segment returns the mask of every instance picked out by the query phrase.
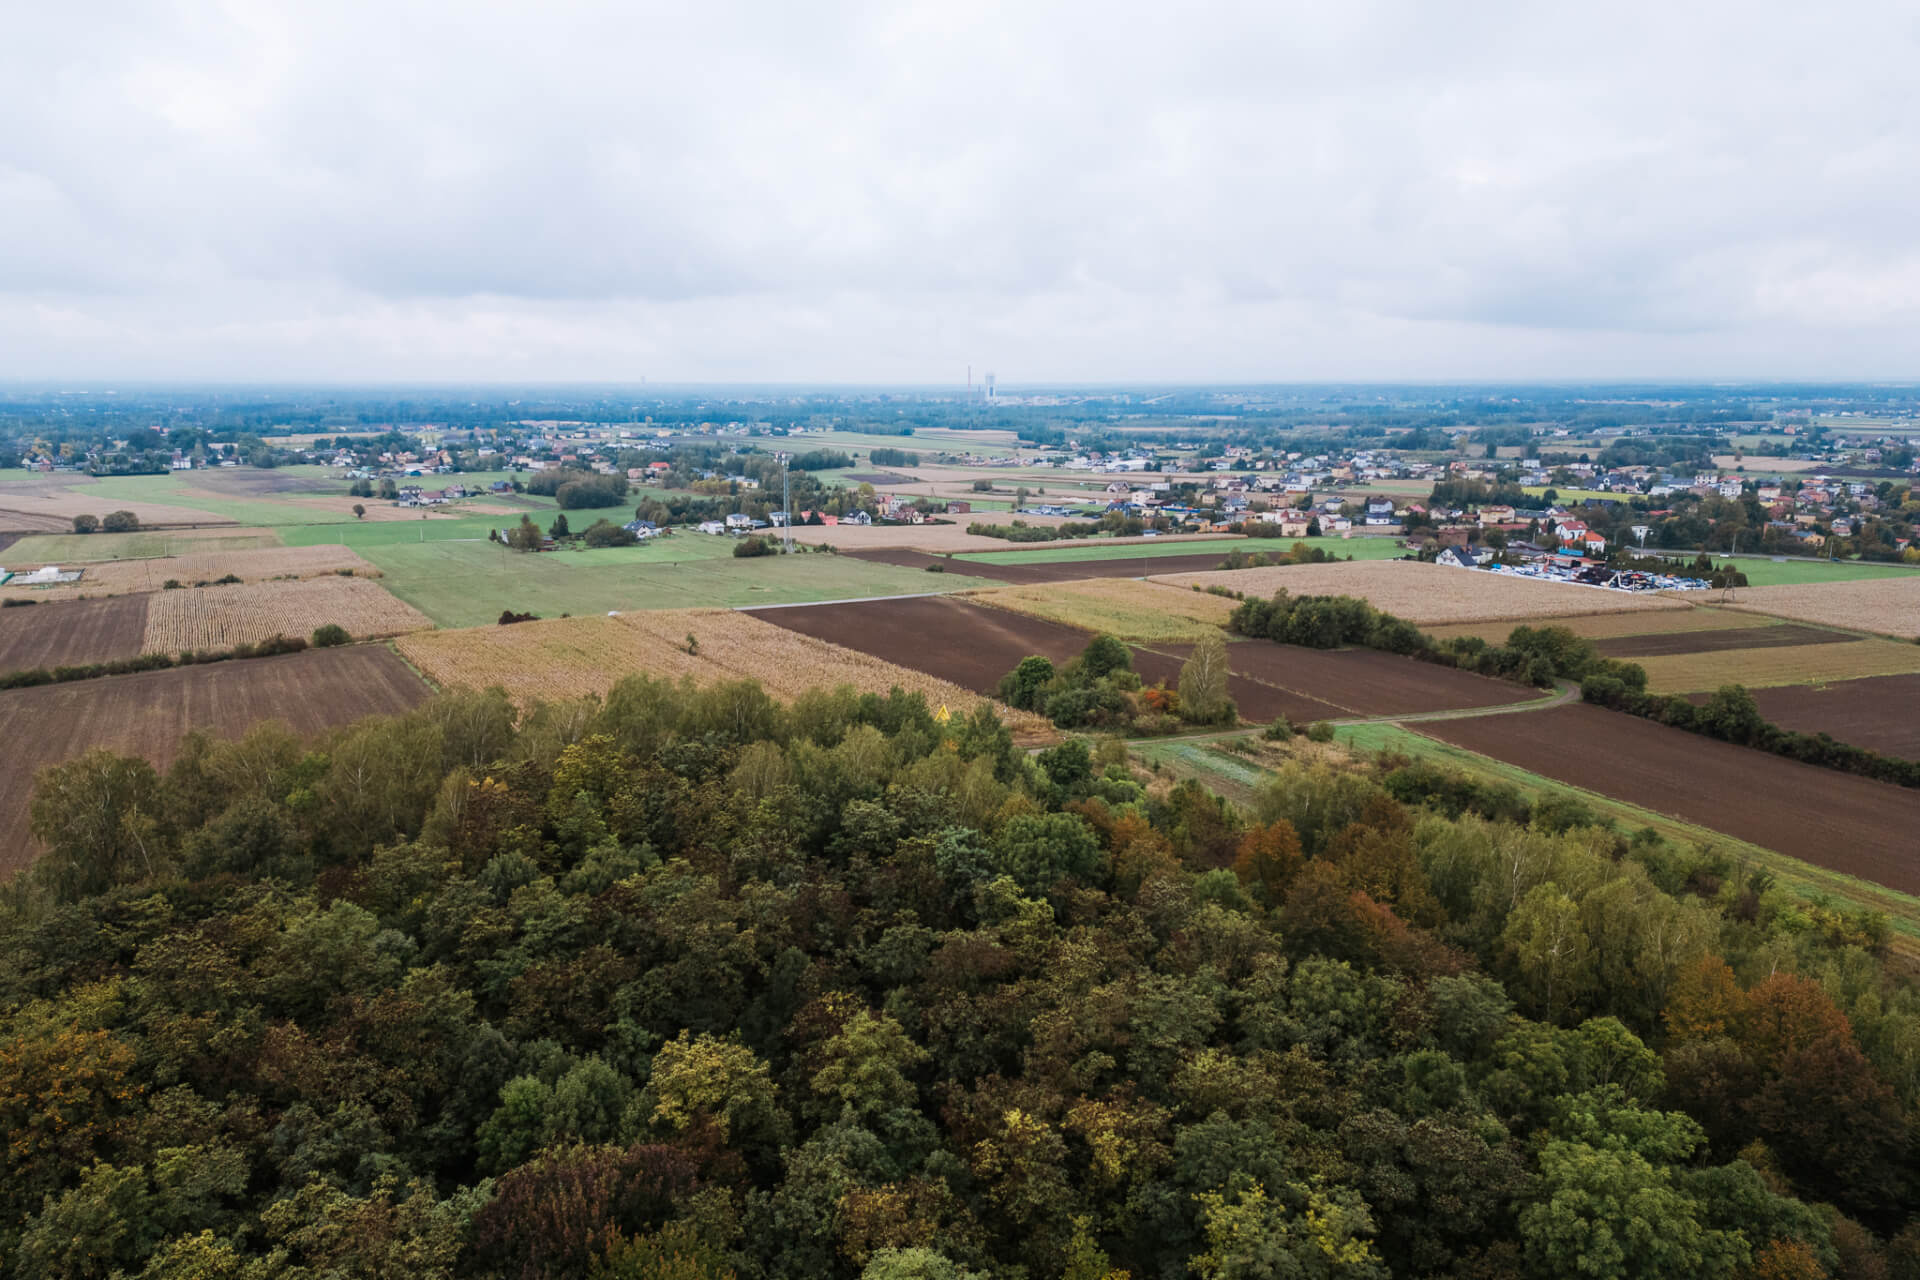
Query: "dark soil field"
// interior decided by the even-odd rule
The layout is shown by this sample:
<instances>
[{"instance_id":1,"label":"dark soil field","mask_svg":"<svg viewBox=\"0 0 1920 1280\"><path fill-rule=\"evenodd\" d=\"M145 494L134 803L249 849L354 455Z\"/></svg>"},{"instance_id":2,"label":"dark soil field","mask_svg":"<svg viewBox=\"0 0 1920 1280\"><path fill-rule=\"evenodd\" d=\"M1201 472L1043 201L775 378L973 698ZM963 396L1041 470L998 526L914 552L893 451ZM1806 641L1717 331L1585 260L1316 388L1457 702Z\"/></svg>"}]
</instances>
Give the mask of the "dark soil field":
<instances>
[{"instance_id":1,"label":"dark soil field","mask_svg":"<svg viewBox=\"0 0 1920 1280\"><path fill-rule=\"evenodd\" d=\"M1141 559L1113 558L1037 563L997 563L992 560L961 560L905 549L876 549L842 553L855 558L922 569L939 562L948 572L1018 584L1076 581L1097 578L1124 578L1215 570L1226 559L1226 549L1192 555L1159 555Z\"/></svg>"},{"instance_id":2,"label":"dark soil field","mask_svg":"<svg viewBox=\"0 0 1920 1280\"><path fill-rule=\"evenodd\" d=\"M1920 675L1909 674L1846 680L1826 686L1795 685L1750 690L1763 716L1784 728L1806 733L1826 733L1839 742L1907 759L1920 759ZM1693 700L1704 703L1708 695L1702 694Z\"/></svg>"},{"instance_id":3,"label":"dark soil field","mask_svg":"<svg viewBox=\"0 0 1920 1280\"><path fill-rule=\"evenodd\" d=\"M776 625L892 661L989 695L1023 657L1039 654L1060 664L1078 655L1092 638L1090 633L1058 623L971 604L950 597L932 596L843 604L755 609L755 616ZM1236 676L1228 689L1244 719L1261 722L1283 714L1298 723L1343 716L1342 709L1306 695ZM1136 649L1133 666L1145 682L1177 685L1181 659Z\"/></svg>"},{"instance_id":4,"label":"dark soil field","mask_svg":"<svg viewBox=\"0 0 1920 1280\"><path fill-rule=\"evenodd\" d=\"M1608 638L1595 641L1596 648L1604 657L1626 659L1745 649L1787 647L1847 642L1859 639L1858 635L1797 624L1784 624L1776 626L1742 627Z\"/></svg>"},{"instance_id":5,"label":"dark soil field","mask_svg":"<svg viewBox=\"0 0 1920 1280\"><path fill-rule=\"evenodd\" d=\"M427 698L429 689L398 656L383 646L358 645L263 659L229 662L0 692L0 739L9 745L0 759L0 880L29 863L34 852L27 825L34 773L98 747L145 756L162 769L171 761L182 736L192 728L236 737L261 720L281 720L299 733L315 733L369 715L403 712Z\"/></svg>"},{"instance_id":6,"label":"dark soil field","mask_svg":"<svg viewBox=\"0 0 1920 1280\"><path fill-rule=\"evenodd\" d=\"M1876 782L1736 746L1597 707L1572 705L1540 712L1431 722L1414 726L1421 733L1564 782L1705 827L1809 862L1909 893L1920 893L1920 791Z\"/></svg>"},{"instance_id":7,"label":"dark soil field","mask_svg":"<svg viewBox=\"0 0 1920 1280\"><path fill-rule=\"evenodd\" d=\"M64 665L78 665L138 656L142 651L147 615L147 595L141 594L0 609L0 672Z\"/></svg>"},{"instance_id":8,"label":"dark soil field","mask_svg":"<svg viewBox=\"0 0 1920 1280\"><path fill-rule=\"evenodd\" d=\"M1540 690L1378 651L1357 649L1327 651L1252 640L1228 645L1229 667L1236 675L1322 701L1337 708L1342 716L1383 716L1509 705L1547 696ZM1156 646L1158 650L1183 662L1191 652L1191 646Z\"/></svg>"}]
</instances>

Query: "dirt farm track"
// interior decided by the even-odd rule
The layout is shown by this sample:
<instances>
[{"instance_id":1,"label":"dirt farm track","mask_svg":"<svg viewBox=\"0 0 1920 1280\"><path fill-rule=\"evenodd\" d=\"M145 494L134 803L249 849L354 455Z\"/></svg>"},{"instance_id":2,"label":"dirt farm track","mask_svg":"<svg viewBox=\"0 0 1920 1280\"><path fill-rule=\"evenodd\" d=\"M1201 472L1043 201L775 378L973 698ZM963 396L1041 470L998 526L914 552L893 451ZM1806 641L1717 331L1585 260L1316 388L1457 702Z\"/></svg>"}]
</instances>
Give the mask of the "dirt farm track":
<instances>
[{"instance_id":1,"label":"dirt farm track","mask_svg":"<svg viewBox=\"0 0 1920 1280\"><path fill-rule=\"evenodd\" d=\"M1595 707L1575 705L1531 713L1430 722L1415 726L1421 733L1584 789L1607 795L1816 864L1909 893L1920 893L1920 792L1792 761Z\"/></svg>"},{"instance_id":2,"label":"dirt farm track","mask_svg":"<svg viewBox=\"0 0 1920 1280\"><path fill-rule=\"evenodd\" d=\"M0 762L0 879L10 875L34 856L27 825L34 773L97 747L144 756L164 769L189 727L235 737L259 721L280 720L299 733L315 733L368 715L401 712L426 699L429 690L398 656L383 646L361 645L261 659L236 661L0 692L0 739L9 745Z\"/></svg>"}]
</instances>

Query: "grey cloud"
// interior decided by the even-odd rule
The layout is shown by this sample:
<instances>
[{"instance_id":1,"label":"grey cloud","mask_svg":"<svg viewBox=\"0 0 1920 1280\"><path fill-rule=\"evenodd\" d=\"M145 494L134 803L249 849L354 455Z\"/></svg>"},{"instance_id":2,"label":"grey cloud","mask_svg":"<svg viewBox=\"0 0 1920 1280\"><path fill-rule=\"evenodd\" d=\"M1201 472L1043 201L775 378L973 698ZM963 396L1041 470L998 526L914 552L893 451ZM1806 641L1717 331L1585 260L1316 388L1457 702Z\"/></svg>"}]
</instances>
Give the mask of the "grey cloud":
<instances>
[{"instance_id":1,"label":"grey cloud","mask_svg":"<svg viewBox=\"0 0 1920 1280\"><path fill-rule=\"evenodd\" d=\"M947 378L968 358L1015 378L1434 377L1911 373L1919 330L1920 113L1908 83L1920 29L1902 6L1277 4L455 4L32 6L12 18L0 78L0 375Z\"/></svg>"}]
</instances>

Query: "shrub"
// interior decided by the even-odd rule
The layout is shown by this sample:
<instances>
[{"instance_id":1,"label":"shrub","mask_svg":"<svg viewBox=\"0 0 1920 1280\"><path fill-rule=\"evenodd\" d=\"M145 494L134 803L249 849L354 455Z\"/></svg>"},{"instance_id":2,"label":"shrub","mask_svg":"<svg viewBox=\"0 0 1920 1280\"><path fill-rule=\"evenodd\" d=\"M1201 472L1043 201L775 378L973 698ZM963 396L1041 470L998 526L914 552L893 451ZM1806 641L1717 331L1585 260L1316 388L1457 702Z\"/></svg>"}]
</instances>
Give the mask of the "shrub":
<instances>
[{"instance_id":1,"label":"shrub","mask_svg":"<svg viewBox=\"0 0 1920 1280\"><path fill-rule=\"evenodd\" d=\"M15 598L7 598L0 601L0 608L13 607L22 607L36 605L39 601L33 599ZM171 585L179 585L175 583Z\"/></svg>"},{"instance_id":2,"label":"shrub","mask_svg":"<svg viewBox=\"0 0 1920 1280\"><path fill-rule=\"evenodd\" d=\"M1283 715L1278 717L1266 727L1262 736L1268 740L1275 741L1289 741L1295 735L1295 730L1288 718Z\"/></svg>"},{"instance_id":3,"label":"shrub","mask_svg":"<svg viewBox=\"0 0 1920 1280\"><path fill-rule=\"evenodd\" d=\"M538 620L538 616L529 612L516 613L510 609L503 611L498 620L498 625L509 625L524 622Z\"/></svg>"},{"instance_id":4,"label":"shrub","mask_svg":"<svg viewBox=\"0 0 1920 1280\"><path fill-rule=\"evenodd\" d=\"M775 554L777 545L771 537L749 536L734 544L732 555L737 558L747 558L765 556Z\"/></svg>"},{"instance_id":5,"label":"shrub","mask_svg":"<svg viewBox=\"0 0 1920 1280\"><path fill-rule=\"evenodd\" d=\"M329 623L318 628L312 633L311 642L314 648L334 647L349 644L351 637L345 628L336 623Z\"/></svg>"},{"instance_id":6,"label":"shrub","mask_svg":"<svg viewBox=\"0 0 1920 1280\"><path fill-rule=\"evenodd\" d=\"M1334 738L1334 729L1331 723L1324 721L1316 721L1309 725L1306 731L1306 735L1310 741L1318 743L1331 743Z\"/></svg>"},{"instance_id":7,"label":"shrub","mask_svg":"<svg viewBox=\"0 0 1920 1280\"><path fill-rule=\"evenodd\" d=\"M99 530L100 522L98 517L90 514L81 514L73 517L72 524L75 534L90 534Z\"/></svg>"},{"instance_id":8,"label":"shrub","mask_svg":"<svg viewBox=\"0 0 1920 1280\"><path fill-rule=\"evenodd\" d=\"M132 532L140 529L140 522L135 513L125 510L108 513L103 519L100 526L104 532Z\"/></svg>"},{"instance_id":9,"label":"shrub","mask_svg":"<svg viewBox=\"0 0 1920 1280\"><path fill-rule=\"evenodd\" d=\"M629 530L602 517L586 530L583 540L588 547L593 548L632 546L638 542L638 538Z\"/></svg>"}]
</instances>

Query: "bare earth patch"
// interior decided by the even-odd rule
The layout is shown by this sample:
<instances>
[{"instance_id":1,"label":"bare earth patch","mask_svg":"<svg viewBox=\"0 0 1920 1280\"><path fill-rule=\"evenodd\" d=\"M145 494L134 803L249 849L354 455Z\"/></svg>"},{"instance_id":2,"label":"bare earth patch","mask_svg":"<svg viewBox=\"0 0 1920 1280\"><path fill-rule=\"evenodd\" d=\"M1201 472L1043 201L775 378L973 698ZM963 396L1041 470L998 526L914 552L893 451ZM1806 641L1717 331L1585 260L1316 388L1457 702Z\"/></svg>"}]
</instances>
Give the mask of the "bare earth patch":
<instances>
[{"instance_id":1,"label":"bare earth patch","mask_svg":"<svg viewBox=\"0 0 1920 1280\"><path fill-rule=\"evenodd\" d=\"M1348 595L1365 599L1375 607L1417 624L1464 623L1500 620L1525 621L1581 615L1689 609L1689 603L1680 600L1526 579L1515 576L1405 561L1356 561L1327 564L1270 567L1173 575L1151 579L1184 588L1218 586L1264 599L1282 588L1294 595Z\"/></svg>"},{"instance_id":2,"label":"bare earth patch","mask_svg":"<svg viewBox=\"0 0 1920 1280\"><path fill-rule=\"evenodd\" d=\"M1793 620L1879 633L1906 640L1920 637L1920 573L1846 582L1741 588L1736 602L1726 607Z\"/></svg>"},{"instance_id":3,"label":"bare earth patch","mask_svg":"<svg viewBox=\"0 0 1920 1280\"><path fill-rule=\"evenodd\" d=\"M634 612L611 617L559 619L402 636L396 643L406 657L441 686L502 687L518 703L605 693L620 677L637 672L673 679L689 677L702 684L747 677L758 681L771 695L787 701L810 688L850 685L863 692L884 694L894 687L924 695L931 706L961 717L988 699L927 674L771 624L749 614L728 610L697 609ZM1049 737L1053 729L1044 719L993 703L996 712L1023 740ZM697 639L697 652L687 652L687 636Z\"/></svg>"},{"instance_id":4,"label":"bare earth patch","mask_svg":"<svg viewBox=\"0 0 1920 1280\"><path fill-rule=\"evenodd\" d=\"M158 592L149 596L144 647L147 652L222 649L279 635L304 639L323 624L338 624L356 638L388 636L433 627L431 620L369 579L330 576L300 581L276 581Z\"/></svg>"}]
</instances>

